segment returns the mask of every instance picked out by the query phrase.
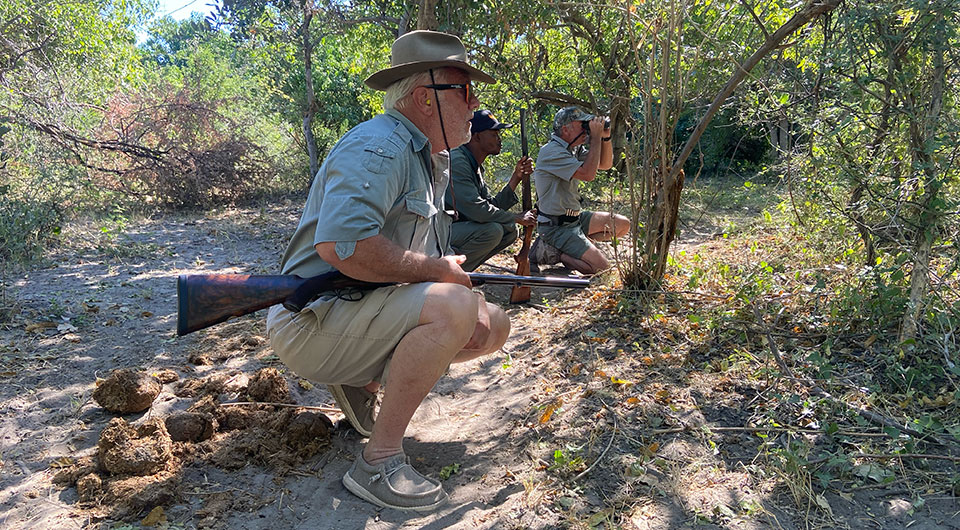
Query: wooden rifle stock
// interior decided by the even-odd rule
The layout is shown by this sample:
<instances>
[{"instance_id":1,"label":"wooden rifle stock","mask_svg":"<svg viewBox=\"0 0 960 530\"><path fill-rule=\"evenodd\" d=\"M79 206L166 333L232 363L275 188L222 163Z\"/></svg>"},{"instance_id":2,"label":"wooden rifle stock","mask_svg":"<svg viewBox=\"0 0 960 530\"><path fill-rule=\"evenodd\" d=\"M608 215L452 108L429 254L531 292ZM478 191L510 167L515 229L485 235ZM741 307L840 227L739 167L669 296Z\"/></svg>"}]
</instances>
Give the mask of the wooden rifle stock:
<instances>
[{"instance_id":1,"label":"wooden rifle stock","mask_svg":"<svg viewBox=\"0 0 960 530\"><path fill-rule=\"evenodd\" d=\"M348 277L336 270L321 275L308 278L293 275L260 275L236 274L179 275L177 288L178 304L177 334L181 336L224 322L233 317L239 317L280 303L290 311L299 312L318 294L328 292L342 292L346 295L394 284L365 282ZM567 288L587 288L591 282L587 279L556 277L541 277L469 273L472 285L498 284L533 286Z\"/></svg>"},{"instance_id":2,"label":"wooden rifle stock","mask_svg":"<svg viewBox=\"0 0 960 530\"><path fill-rule=\"evenodd\" d=\"M526 276L530 274L529 254L533 230L533 226L525 226L522 246L515 258L518 264L516 274L522 276ZM529 302L531 295L530 287L517 285L511 290L510 303L524 303ZM532 199L530 185L530 175L525 175L522 180L522 208L524 212L532 210ZM522 157L528 157L528 149L525 125L526 108L520 108L520 129Z\"/></svg>"}]
</instances>

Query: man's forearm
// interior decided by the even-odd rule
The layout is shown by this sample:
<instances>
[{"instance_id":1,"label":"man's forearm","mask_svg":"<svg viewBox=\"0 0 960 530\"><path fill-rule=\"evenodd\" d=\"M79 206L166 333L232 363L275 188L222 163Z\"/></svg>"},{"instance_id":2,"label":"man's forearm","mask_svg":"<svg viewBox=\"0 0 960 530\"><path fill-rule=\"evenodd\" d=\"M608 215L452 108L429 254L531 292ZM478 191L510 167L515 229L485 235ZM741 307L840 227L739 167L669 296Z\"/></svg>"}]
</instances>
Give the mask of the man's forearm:
<instances>
[{"instance_id":1,"label":"man's forearm","mask_svg":"<svg viewBox=\"0 0 960 530\"><path fill-rule=\"evenodd\" d=\"M361 281L411 283L429 281L443 281L444 274L448 272L448 268L442 259L430 257L424 254L404 249L381 235L376 235L357 242L353 255L341 261L335 251L336 242L327 242L316 245L317 252L323 259L346 275Z\"/></svg>"},{"instance_id":2,"label":"man's forearm","mask_svg":"<svg viewBox=\"0 0 960 530\"><path fill-rule=\"evenodd\" d=\"M603 170L608 170L612 168L613 164L613 156L612 141L609 140L605 141L601 141L601 151L598 169Z\"/></svg>"},{"instance_id":3,"label":"man's forearm","mask_svg":"<svg viewBox=\"0 0 960 530\"><path fill-rule=\"evenodd\" d=\"M598 137L591 137L589 149L586 158L580 168L574 173L573 178L583 181L593 181L600 166L602 149L601 144L605 143Z\"/></svg>"}]
</instances>

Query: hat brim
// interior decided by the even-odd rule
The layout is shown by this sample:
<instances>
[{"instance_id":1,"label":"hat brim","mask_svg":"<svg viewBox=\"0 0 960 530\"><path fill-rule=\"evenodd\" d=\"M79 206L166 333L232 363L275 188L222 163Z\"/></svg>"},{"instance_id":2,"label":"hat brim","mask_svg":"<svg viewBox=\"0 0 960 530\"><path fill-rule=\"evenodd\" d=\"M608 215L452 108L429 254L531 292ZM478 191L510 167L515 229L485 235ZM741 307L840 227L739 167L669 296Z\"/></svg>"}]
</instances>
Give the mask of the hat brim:
<instances>
[{"instance_id":1,"label":"hat brim","mask_svg":"<svg viewBox=\"0 0 960 530\"><path fill-rule=\"evenodd\" d=\"M431 61L407 63L381 70L371 75L365 80L365 84L372 89L384 91L393 83L408 76L434 68L451 67L460 69L468 73L471 80L487 83L497 83L494 78L480 70L464 62L452 60L445 60L441 61Z\"/></svg>"}]
</instances>

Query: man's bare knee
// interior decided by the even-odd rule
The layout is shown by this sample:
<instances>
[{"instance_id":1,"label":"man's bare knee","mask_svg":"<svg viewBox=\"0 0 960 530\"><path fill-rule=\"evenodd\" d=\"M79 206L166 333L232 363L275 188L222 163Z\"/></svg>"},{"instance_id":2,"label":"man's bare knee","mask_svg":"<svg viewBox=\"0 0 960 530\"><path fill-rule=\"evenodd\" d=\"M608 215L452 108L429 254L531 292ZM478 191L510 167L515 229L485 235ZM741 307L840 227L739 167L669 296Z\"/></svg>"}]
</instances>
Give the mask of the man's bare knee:
<instances>
[{"instance_id":1,"label":"man's bare knee","mask_svg":"<svg viewBox=\"0 0 960 530\"><path fill-rule=\"evenodd\" d=\"M437 324L442 328L445 334L449 332L449 339L462 345L466 343L470 338L477 320L478 306L478 296L466 287L458 284L448 283L433 283L427 291L427 296L420 314L419 325Z\"/></svg>"},{"instance_id":2,"label":"man's bare knee","mask_svg":"<svg viewBox=\"0 0 960 530\"><path fill-rule=\"evenodd\" d=\"M491 326L491 332L488 339L488 342L484 349L486 353L490 353L499 350L505 343L509 335L511 326L509 318L501 307L490 303L487 303Z\"/></svg>"},{"instance_id":3,"label":"man's bare knee","mask_svg":"<svg viewBox=\"0 0 960 530\"><path fill-rule=\"evenodd\" d=\"M630 221L627 217L617 214L614 218L615 228L615 232L617 237L622 237L628 233L630 229Z\"/></svg>"},{"instance_id":4,"label":"man's bare knee","mask_svg":"<svg viewBox=\"0 0 960 530\"><path fill-rule=\"evenodd\" d=\"M481 347L474 349L467 349L461 350L453 360L454 363L465 362L496 351L502 348L509 336L510 328L510 323L509 318L502 308L492 303L487 303L487 308L490 321L490 332L485 342Z\"/></svg>"}]
</instances>

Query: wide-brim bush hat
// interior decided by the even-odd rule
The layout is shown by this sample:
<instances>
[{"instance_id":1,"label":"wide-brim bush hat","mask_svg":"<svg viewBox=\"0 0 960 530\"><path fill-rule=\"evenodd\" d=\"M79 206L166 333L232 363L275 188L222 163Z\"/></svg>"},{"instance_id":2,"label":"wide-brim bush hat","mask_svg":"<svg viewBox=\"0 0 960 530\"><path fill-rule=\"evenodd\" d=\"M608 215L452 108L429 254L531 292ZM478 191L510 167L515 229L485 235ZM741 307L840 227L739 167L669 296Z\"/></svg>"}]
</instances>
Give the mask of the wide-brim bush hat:
<instances>
[{"instance_id":1,"label":"wide-brim bush hat","mask_svg":"<svg viewBox=\"0 0 960 530\"><path fill-rule=\"evenodd\" d=\"M494 78L468 63L465 47L457 36L440 32L425 30L416 30L403 35L394 42L391 49L391 66L374 73L365 80L366 85L376 90L386 90L391 84L408 76L434 68L451 67L458 68L468 73L471 79L486 83L497 83Z\"/></svg>"}]
</instances>

